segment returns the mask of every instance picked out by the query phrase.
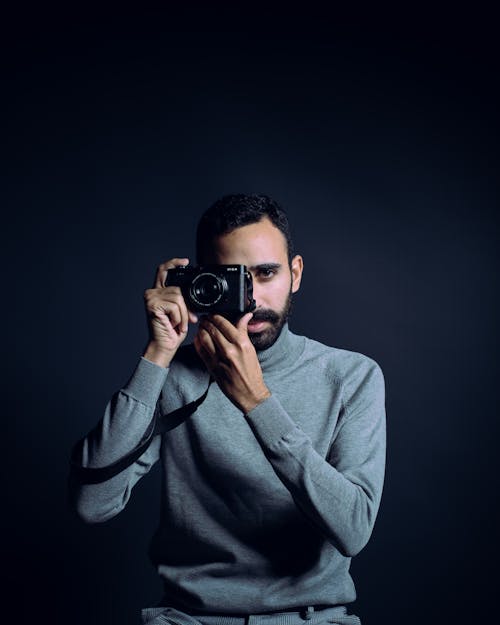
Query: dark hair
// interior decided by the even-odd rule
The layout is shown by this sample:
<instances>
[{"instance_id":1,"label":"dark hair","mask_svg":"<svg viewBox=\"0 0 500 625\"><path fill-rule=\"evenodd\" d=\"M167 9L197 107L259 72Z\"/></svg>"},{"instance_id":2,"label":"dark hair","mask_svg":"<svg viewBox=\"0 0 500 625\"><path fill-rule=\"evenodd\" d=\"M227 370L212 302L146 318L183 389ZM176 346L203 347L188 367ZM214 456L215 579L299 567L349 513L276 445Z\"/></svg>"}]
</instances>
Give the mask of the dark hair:
<instances>
[{"instance_id":1,"label":"dark hair","mask_svg":"<svg viewBox=\"0 0 500 625\"><path fill-rule=\"evenodd\" d=\"M225 196L218 200L204 212L198 223L196 237L196 253L198 265L203 262L211 248L214 238L228 233L240 227L258 222L263 218L269 218L273 225L281 231L286 241L289 264L294 254L288 218L284 210L276 201L265 195L249 194L232 194Z\"/></svg>"}]
</instances>

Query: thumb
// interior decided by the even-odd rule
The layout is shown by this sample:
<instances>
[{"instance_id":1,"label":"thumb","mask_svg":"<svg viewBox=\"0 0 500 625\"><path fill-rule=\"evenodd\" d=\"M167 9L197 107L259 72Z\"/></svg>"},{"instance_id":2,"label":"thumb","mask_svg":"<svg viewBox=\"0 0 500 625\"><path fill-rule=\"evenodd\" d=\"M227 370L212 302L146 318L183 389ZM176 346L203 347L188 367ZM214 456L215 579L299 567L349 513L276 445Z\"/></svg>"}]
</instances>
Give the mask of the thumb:
<instances>
[{"instance_id":1,"label":"thumb","mask_svg":"<svg viewBox=\"0 0 500 625\"><path fill-rule=\"evenodd\" d=\"M253 313L252 312L244 314L237 323L236 326L238 330L247 330L247 327L249 322L252 318L253 317Z\"/></svg>"}]
</instances>

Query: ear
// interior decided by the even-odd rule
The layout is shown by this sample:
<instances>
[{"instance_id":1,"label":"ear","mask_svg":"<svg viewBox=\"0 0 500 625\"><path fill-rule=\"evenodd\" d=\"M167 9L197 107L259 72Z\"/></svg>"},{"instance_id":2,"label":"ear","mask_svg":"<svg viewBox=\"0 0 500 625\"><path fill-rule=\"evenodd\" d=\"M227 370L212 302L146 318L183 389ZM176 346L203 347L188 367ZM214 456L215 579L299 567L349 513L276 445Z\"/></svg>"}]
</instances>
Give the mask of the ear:
<instances>
[{"instance_id":1,"label":"ear","mask_svg":"<svg viewBox=\"0 0 500 625\"><path fill-rule=\"evenodd\" d=\"M291 292L295 293L299 290L300 286L303 269L303 259L299 254L293 257L291 263L292 285Z\"/></svg>"}]
</instances>

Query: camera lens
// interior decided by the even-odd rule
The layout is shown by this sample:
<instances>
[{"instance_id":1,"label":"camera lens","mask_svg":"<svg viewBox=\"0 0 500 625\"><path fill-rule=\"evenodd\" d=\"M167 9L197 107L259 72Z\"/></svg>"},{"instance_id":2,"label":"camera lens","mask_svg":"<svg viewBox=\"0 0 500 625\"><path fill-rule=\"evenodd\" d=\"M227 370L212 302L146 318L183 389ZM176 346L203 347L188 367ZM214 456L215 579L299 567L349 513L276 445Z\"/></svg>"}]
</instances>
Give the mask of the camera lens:
<instances>
[{"instance_id":1,"label":"camera lens","mask_svg":"<svg viewBox=\"0 0 500 625\"><path fill-rule=\"evenodd\" d=\"M202 273L193 279L190 289L191 298L200 306L205 307L210 307L217 303L221 298L225 289L224 281L220 278L210 273Z\"/></svg>"}]
</instances>

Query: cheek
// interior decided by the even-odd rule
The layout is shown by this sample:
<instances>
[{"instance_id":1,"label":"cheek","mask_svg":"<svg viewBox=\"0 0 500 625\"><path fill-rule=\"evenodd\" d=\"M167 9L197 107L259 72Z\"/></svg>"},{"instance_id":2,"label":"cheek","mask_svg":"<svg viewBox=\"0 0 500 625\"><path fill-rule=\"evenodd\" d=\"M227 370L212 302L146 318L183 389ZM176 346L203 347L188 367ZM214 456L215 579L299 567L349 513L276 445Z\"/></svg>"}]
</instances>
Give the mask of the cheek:
<instances>
[{"instance_id":1,"label":"cheek","mask_svg":"<svg viewBox=\"0 0 500 625\"><path fill-rule=\"evenodd\" d=\"M290 290L290 283L287 279L268 285L269 287L263 294L263 299L271 309L278 310L282 309L288 297Z\"/></svg>"}]
</instances>

